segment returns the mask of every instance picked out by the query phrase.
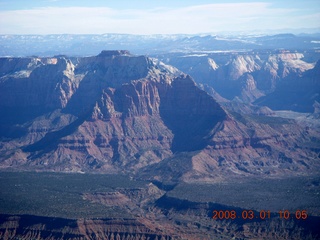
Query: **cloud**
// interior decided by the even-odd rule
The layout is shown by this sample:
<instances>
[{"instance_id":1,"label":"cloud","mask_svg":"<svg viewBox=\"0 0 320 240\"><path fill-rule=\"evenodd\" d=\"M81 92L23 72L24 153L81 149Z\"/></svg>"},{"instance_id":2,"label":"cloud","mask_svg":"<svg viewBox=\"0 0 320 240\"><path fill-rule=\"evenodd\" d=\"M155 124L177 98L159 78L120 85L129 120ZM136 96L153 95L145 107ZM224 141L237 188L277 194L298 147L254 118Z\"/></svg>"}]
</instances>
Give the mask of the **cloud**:
<instances>
[{"instance_id":1,"label":"cloud","mask_svg":"<svg viewBox=\"0 0 320 240\"><path fill-rule=\"evenodd\" d=\"M256 29L289 28L294 28L296 24L300 27L307 27L311 25L320 25L314 22L320 16L306 15L300 15L297 17L297 9L273 8L271 4L260 2L254 3L231 3L198 5L174 9L170 8L157 8L144 10L140 9L126 9L120 10L104 7L52 7L36 8L28 10L0 11L0 33L5 34L53 34L68 33L72 34L105 33L161 34L170 33L193 33L227 31L248 31Z\"/></svg>"},{"instance_id":2,"label":"cloud","mask_svg":"<svg viewBox=\"0 0 320 240\"><path fill-rule=\"evenodd\" d=\"M93 32L102 29L101 25L107 21L114 19L115 13L112 9L106 8L94 8L72 7L67 8L49 7L39 8L28 10L23 10L9 11L0 13L0 18L2 27L2 31L7 31L13 33L17 31L24 34L33 33L41 33L45 34L52 33L88 33L92 30Z\"/></svg>"}]
</instances>

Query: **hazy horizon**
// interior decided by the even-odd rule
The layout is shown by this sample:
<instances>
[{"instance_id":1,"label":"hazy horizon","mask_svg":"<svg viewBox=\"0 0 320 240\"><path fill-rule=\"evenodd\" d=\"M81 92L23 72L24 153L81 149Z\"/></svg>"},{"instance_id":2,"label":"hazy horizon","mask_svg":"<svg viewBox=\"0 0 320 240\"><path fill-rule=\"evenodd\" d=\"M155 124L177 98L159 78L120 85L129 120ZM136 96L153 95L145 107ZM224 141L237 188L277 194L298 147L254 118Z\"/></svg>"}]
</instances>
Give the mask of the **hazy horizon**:
<instances>
[{"instance_id":1,"label":"hazy horizon","mask_svg":"<svg viewBox=\"0 0 320 240\"><path fill-rule=\"evenodd\" d=\"M107 33L120 34L152 35L157 34L198 34L221 33L288 33L317 32L320 28L320 1L309 0L301 2L277 1L212 1L204 0L196 1L192 0L182 1L148 1L144 0L132 1L103 1L99 0L85 1L37 0L25 1L20 0L12 1L5 0L0 3L0 34L103 34Z\"/></svg>"}]
</instances>

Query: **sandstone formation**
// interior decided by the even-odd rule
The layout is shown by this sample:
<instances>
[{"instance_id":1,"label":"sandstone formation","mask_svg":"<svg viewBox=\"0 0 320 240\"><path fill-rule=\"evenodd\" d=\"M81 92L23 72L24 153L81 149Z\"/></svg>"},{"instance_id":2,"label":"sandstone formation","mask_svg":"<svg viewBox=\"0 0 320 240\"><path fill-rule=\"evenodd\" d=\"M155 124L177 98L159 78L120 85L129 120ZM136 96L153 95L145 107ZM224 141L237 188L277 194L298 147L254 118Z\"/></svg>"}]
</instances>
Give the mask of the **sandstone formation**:
<instances>
[{"instance_id":1,"label":"sandstone formation","mask_svg":"<svg viewBox=\"0 0 320 240\"><path fill-rule=\"evenodd\" d=\"M141 175L156 180L213 181L225 177L225 174L273 176L317 171L319 164L319 144L313 140L319 140L319 128L308 129L290 120L265 116L245 115L226 110L204 91L199 89L191 77L157 60L142 56L135 56L126 51L104 51L95 57L72 58L57 56L50 58L1 58L0 91L1 168L49 171L117 173L122 172ZM251 95L245 94L250 101L261 95L256 88L257 81L253 79L253 72L263 68L268 69L274 58L281 58L284 63L289 59L296 59L296 65L304 65L306 70L313 66L301 62L299 54L288 55L279 54L263 63L258 56L239 56L233 59L229 65L220 69L214 61L208 61L212 69L230 76L232 81L242 81ZM280 68L271 68L276 71L275 78L280 74ZM282 69L281 74L289 74L291 70Z\"/></svg>"},{"instance_id":2,"label":"sandstone formation","mask_svg":"<svg viewBox=\"0 0 320 240\"><path fill-rule=\"evenodd\" d=\"M268 106L275 110L282 110L287 109L295 111L303 112L307 112L311 113L314 109L314 104L320 100L320 83L319 79L320 71L320 60L315 64L315 67L309 70L304 70L304 68L300 65L301 68L296 68L298 72L293 72L283 78L281 82L279 82L277 86L273 92L255 101L256 104Z\"/></svg>"},{"instance_id":3,"label":"sandstone formation","mask_svg":"<svg viewBox=\"0 0 320 240\"><path fill-rule=\"evenodd\" d=\"M287 109L304 112L312 112L312 106L315 101L319 101L319 81L315 81L318 77L316 62L319 58L319 52L303 52L280 50L269 51L267 50L261 51L253 51L235 52L227 53L223 52L187 55L180 54L170 55L169 54L161 56L161 59L189 74L195 79L197 83L203 84L209 86L205 89L210 93L210 87L223 97L230 100L239 99L246 103L257 103L268 106L275 110L279 109L283 110ZM221 99L216 97L219 102ZM299 95L299 98L293 97Z\"/></svg>"}]
</instances>

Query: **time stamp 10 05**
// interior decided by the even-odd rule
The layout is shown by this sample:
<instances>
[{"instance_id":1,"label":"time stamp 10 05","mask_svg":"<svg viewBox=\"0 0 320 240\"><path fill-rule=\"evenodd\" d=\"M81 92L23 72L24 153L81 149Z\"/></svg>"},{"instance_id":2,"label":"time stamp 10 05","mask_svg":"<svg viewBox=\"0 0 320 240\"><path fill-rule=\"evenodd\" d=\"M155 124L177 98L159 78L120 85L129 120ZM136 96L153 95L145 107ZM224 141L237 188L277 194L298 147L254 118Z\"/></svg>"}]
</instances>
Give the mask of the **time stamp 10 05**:
<instances>
[{"instance_id":1,"label":"time stamp 10 05","mask_svg":"<svg viewBox=\"0 0 320 240\"><path fill-rule=\"evenodd\" d=\"M277 214L271 213L271 211L269 210L262 210L258 211L248 210L243 210L240 212L238 212L234 210L213 210L212 213L212 219L219 220L226 220L230 219L232 220L237 219L250 220L255 219L259 219L263 220L265 219L269 219L274 216L277 216ZM278 217L281 219L285 219L286 220L290 219L305 220L309 217L306 210L296 210L295 212L291 212L287 210L280 210L278 213Z\"/></svg>"}]
</instances>

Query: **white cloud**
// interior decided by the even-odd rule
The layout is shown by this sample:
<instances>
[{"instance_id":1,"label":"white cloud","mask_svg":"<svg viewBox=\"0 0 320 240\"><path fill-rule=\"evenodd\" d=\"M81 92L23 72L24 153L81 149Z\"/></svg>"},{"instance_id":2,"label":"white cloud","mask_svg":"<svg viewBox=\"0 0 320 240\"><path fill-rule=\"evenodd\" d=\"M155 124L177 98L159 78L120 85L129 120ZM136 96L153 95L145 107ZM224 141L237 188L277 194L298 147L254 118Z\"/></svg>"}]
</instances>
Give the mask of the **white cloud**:
<instances>
[{"instance_id":1,"label":"white cloud","mask_svg":"<svg viewBox=\"0 0 320 240\"><path fill-rule=\"evenodd\" d=\"M63 33L124 33L143 34L166 33L192 33L245 30L281 28L294 28L296 24L300 27L307 27L315 21L320 16L304 16L294 17L295 9L278 9L274 8L268 3L257 2L255 3L237 3L215 4L200 5L175 9L165 8L160 8L145 10L133 9L117 10L105 7L98 8L78 7L52 7L38 8L27 10L5 11L0 12L0 33L5 34L40 34Z\"/></svg>"}]
</instances>

